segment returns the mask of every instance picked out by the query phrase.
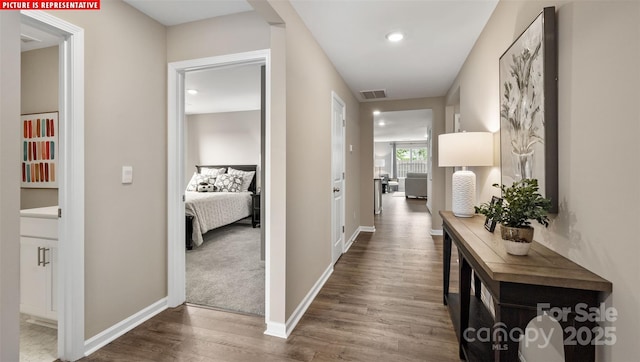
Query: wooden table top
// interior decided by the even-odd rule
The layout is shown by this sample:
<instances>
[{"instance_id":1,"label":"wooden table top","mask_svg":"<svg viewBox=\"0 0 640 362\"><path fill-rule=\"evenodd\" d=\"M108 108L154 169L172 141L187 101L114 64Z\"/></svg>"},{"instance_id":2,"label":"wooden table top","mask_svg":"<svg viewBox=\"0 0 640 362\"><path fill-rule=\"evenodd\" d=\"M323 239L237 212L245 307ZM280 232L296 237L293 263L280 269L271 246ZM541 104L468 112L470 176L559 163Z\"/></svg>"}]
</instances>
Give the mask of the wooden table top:
<instances>
[{"instance_id":1,"label":"wooden table top","mask_svg":"<svg viewBox=\"0 0 640 362\"><path fill-rule=\"evenodd\" d=\"M484 228L485 216L479 215L469 218L458 218L450 211L440 211L443 221L453 235L473 256L488 275L494 280L502 282L510 282L608 292L612 292L612 283L606 280L534 240L527 256L515 256L507 253L503 244L498 227L495 232L491 233Z\"/></svg>"}]
</instances>

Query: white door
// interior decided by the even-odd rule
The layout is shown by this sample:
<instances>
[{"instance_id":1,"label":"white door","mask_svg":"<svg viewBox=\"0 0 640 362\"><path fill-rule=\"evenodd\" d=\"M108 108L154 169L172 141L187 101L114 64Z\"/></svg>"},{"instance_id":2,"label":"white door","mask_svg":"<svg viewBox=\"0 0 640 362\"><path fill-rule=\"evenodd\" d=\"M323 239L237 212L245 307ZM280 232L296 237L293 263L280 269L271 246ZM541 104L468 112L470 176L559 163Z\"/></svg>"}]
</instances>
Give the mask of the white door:
<instances>
[{"instance_id":1,"label":"white door","mask_svg":"<svg viewBox=\"0 0 640 362\"><path fill-rule=\"evenodd\" d=\"M334 265L343 253L344 243L344 227L345 223L344 213L345 205L344 201L345 151L345 103L334 93L332 93L332 236L331 240L332 244L332 261Z\"/></svg>"}]
</instances>

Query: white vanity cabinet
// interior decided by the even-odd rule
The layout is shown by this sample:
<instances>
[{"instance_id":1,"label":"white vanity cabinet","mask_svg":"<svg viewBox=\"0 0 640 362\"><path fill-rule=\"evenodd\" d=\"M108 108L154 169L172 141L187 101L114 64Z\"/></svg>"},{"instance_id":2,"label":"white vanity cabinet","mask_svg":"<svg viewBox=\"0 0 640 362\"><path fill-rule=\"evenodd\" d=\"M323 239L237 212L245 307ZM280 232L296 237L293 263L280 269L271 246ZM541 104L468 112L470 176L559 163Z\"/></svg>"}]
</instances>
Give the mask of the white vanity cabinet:
<instances>
[{"instance_id":1,"label":"white vanity cabinet","mask_svg":"<svg viewBox=\"0 0 640 362\"><path fill-rule=\"evenodd\" d=\"M57 320L57 269L58 225L58 206L21 210L20 225L20 243L21 247L20 256L20 309L22 313L30 315L34 317L53 321Z\"/></svg>"}]
</instances>

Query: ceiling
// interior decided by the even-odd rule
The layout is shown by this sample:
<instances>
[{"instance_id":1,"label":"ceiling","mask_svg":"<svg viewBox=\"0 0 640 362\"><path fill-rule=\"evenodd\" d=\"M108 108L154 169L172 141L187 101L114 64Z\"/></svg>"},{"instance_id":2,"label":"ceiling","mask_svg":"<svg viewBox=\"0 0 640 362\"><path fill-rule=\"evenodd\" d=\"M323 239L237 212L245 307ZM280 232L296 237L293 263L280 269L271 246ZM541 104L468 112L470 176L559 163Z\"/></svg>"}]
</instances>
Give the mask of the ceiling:
<instances>
[{"instance_id":1,"label":"ceiling","mask_svg":"<svg viewBox=\"0 0 640 362\"><path fill-rule=\"evenodd\" d=\"M318 0L290 0L293 6L343 78L360 101L366 101L358 92L372 90L386 90L387 99L404 99L443 96L451 86L463 63L495 7L498 0ZM186 114L255 110L260 108L259 66L254 65L188 73L186 79L186 89L198 89L198 95L186 95ZM251 4L244 0L123 0L127 3L163 24L169 26L252 10ZM375 118L375 141L397 141L422 140L426 129L425 115L409 112L387 112ZM23 25L23 51L57 44L60 39L48 37L46 33ZM392 43L386 40L385 35L397 29L405 34L403 41ZM380 116L385 118L386 127L377 126ZM25 36L39 40L25 42ZM431 114L429 109L427 117L430 123Z\"/></svg>"},{"instance_id":2,"label":"ceiling","mask_svg":"<svg viewBox=\"0 0 640 362\"><path fill-rule=\"evenodd\" d=\"M360 101L367 101L358 92L370 90L386 90L387 99L403 99L442 96L447 93L467 56L499 0L290 0L293 6L350 88ZM245 0L154 0L123 0L166 26L253 10ZM417 140L425 135L415 130L427 127L423 117L419 120L409 113L388 112L383 115L388 123L387 127L379 132L376 125L376 140ZM188 87L200 88L201 92L198 96L187 98L187 112L198 113L205 107L195 105L198 99L205 100L205 92L222 96L221 91L213 88L217 84L225 84L226 97L231 97L229 84L237 85L237 81L228 83L217 80L210 82L197 79L197 74L187 77ZM397 43L388 42L384 36L395 29L405 33L405 38ZM236 108L241 107L228 99L223 103ZM221 74L211 74L207 77L227 77ZM397 117L406 117L402 121Z\"/></svg>"},{"instance_id":3,"label":"ceiling","mask_svg":"<svg viewBox=\"0 0 640 362\"><path fill-rule=\"evenodd\" d=\"M423 0L345 1L291 0L294 7L312 33L354 93L366 90L386 89L387 99L402 99L443 96L451 86L462 65L496 5L498 0L453 0L445 1ZM394 43L387 41L385 35L397 29L405 34L404 40Z\"/></svg>"},{"instance_id":4,"label":"ceiling","mask_svg":"<svg viewBox=\"0 0 640 362\"><path fill-rule=\"evenodd\" d=\"M29 25L21 23L21 52L37 49L49 47L58 45L62 39L61 37L51 34L45 31L41 30Z\"/></svg>"},{"instance_id":5,"label":"ceiling","mask_svg":"<svg viewBox=\"0 0 640 362\"><path fill-rule=\"evenodd\" d=\"M188 93L185 94L185 114L195 114L260 110L261 97L260 86L261 77L260 64L250 64L237 66L187 72L185 76L185 86L187 90L197 90L197 94L193 95Z\"/></svg>"},{"instance_id":6,"label":"ceiling","mask_svg":"<svg viewBox=\"0 0 640 362\"><path fill-rule=\"evenodd\" d=\"M432 126L432 109L424 109L422 110L399 111L387 112L382 112L378 115L374 115L374 142L425 142L429 139L426 137L428 129Z\"/></svg>"}]
</instances>

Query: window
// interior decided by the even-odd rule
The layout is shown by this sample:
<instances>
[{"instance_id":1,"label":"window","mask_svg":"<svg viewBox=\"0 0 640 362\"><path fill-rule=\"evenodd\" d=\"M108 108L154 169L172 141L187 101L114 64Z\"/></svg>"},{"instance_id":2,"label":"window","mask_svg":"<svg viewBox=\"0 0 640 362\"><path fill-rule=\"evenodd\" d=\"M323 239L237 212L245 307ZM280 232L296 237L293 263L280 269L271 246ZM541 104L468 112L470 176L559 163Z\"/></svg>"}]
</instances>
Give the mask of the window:
<instances>
[{"instance_id":1,"label":"window","mask_svg":"<svg viewBox=\"0 0 640 362\"><path fill-rule=\"evenodd\" d=\"M426 173L428 169L428 161L427 146L413 146L411 147L400 147L396 148L397 177L406 177L407 172L415 172Z\"/></svg>"}]
</instances>

